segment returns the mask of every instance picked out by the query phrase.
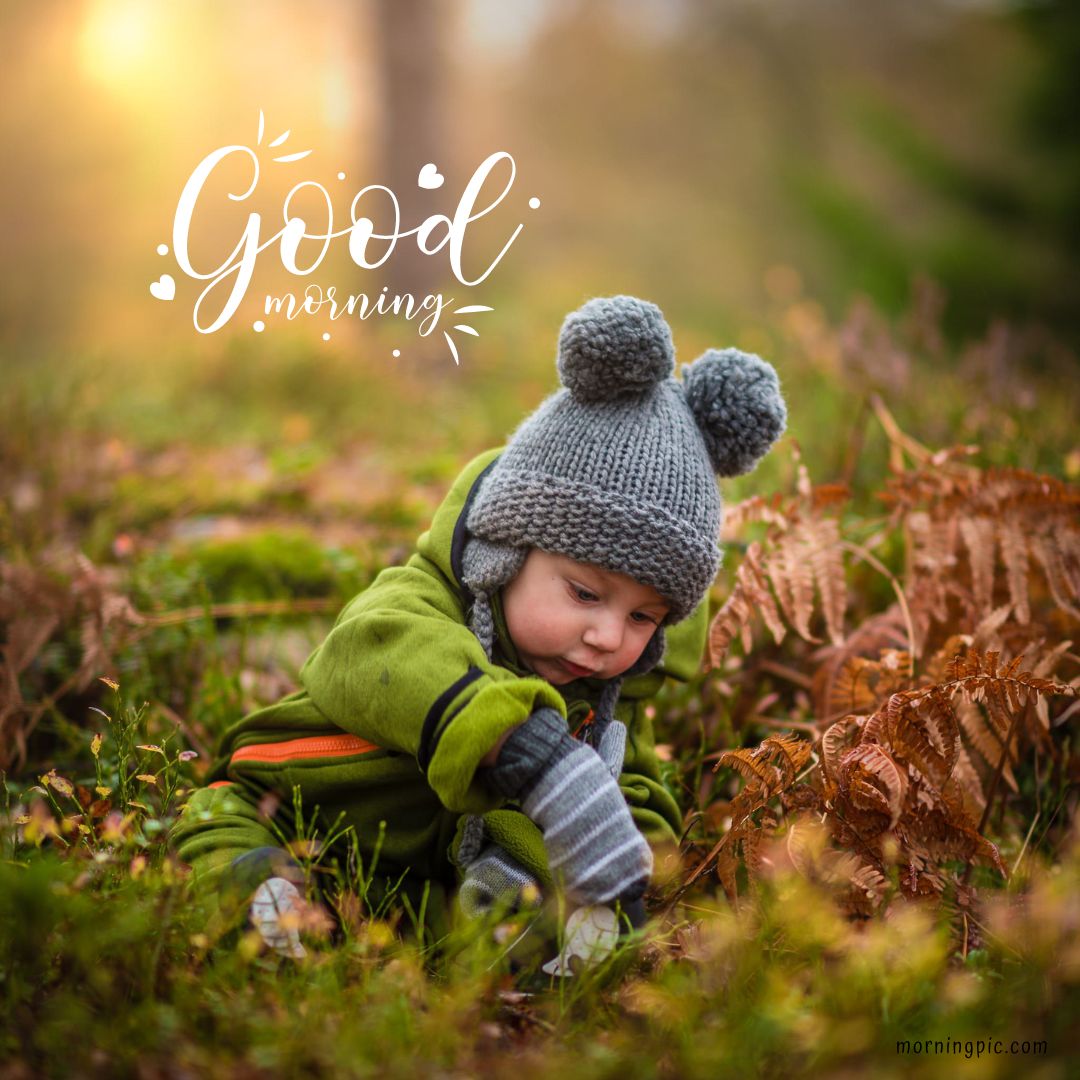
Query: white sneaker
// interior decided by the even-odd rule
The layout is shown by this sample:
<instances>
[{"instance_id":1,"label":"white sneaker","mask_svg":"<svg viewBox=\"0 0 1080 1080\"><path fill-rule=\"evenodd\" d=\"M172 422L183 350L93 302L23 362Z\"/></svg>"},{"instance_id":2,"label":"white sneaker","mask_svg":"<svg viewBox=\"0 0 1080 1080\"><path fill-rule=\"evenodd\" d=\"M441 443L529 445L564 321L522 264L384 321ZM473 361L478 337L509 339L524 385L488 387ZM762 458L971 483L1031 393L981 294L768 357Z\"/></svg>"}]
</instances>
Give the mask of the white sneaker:
<instances>
[{"instance_id":1,"label":"white sneaker","mask_svg":"<svg viewBox=\"0 0 1080 1080\"><path fill-rule=\"evenodd\" d=\"M298 916L303 907L303 901L299 891L293 883L281 877L273 877L262 883L255 892L250 909L250 920L267 945L281 955L295 959L306 957L306 951L299 939L298 929L294 926L282 927L281 916L294 913Z\"/></svg>"},{"instance_id":2,"label":"white sneaker","mask_svg":"<svg viewBox=\"0 0 1080 1080\"><path fill-rule=\"evenodd\" d=\"M559 955L541 967L544 972L554 976L573 977L571 958L576 957L584 964L597 963L611 954L618 939L618 921L614 910L605 904L576 908L568 918L565 927L565 940Z\"/></svg>"}]
</instances>

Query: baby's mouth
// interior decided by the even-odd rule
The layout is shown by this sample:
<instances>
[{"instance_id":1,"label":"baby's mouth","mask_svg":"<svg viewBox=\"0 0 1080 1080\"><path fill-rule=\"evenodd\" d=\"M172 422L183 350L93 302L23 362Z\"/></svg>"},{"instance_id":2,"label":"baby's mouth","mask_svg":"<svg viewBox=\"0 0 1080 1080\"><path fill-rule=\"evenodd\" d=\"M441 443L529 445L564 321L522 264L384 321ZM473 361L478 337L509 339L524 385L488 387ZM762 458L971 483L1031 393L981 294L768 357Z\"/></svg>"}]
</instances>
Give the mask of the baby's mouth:
<instances>
[{"instance_id":1,"label":"baby's mouth","mask_svg":"<svg viewBox=\"0 0 1080 1080\"><path fill-rule=\"evenodd\" d=\"M594 675L594 670L574 663L568 660L560 658L559 662L561 666L576 678L585 678Z\"/></svg>"}]
</instances>

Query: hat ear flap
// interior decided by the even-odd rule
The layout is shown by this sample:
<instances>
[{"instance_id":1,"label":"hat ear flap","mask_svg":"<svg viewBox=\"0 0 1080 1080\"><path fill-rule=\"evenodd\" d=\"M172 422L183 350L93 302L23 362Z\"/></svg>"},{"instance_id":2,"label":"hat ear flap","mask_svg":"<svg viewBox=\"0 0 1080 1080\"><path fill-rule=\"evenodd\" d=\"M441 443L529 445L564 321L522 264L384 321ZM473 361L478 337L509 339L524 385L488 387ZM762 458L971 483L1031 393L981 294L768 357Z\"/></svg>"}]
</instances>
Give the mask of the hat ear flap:
<instances>
[{"instance_id":1,"label":"hat ear flap","mask_svg":"<svg viewBox=\"0 0 1080 1080\"><path fill-rule=\"evenodd\" d=\"M785 429L787 416L776 372L771 365L756 355L729 348L724 350L709 349L697 360L683 368L683 387L687 402L704 439L713 466L718 475L727 477L740 475L751 471Z\"/></svg>"}]
</instances>

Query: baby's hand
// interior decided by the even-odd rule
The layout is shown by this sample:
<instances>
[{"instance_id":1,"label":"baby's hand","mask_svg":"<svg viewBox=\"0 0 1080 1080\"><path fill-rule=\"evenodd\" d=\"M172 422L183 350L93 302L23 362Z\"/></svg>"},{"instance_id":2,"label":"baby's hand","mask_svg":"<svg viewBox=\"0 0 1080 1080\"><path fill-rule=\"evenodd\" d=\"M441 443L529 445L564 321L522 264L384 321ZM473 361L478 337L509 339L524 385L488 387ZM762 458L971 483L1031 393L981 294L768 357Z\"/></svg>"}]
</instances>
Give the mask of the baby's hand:
<instances>
[{"instance_id":1,"label":"baby's hand","mask_svg":"<svg viewBox=\"0 0 1080 1080\"><path fill-rule=\"evenodd\" d=\"M254 895L250 910L250 919L266 944L281 955L299 960L307 955L299 939L298 928L306 905L295 885L281 877L273 877L260 884Z\"/></svg>"},{"instance_id":2,"label":"baby's hand","mask_svg":"<svg viewBox=\"0 0 1080 1080\"><path fill-rule=\"evenodd\" d=\"M595 750L571 738L560 715L552 709L540 709L510 735L489 775L495 789L505 796L518 799L525 814L541 828L551 873L562 881L569 896L581 904L604 904L618 897L636 900L643 892L652 868L652 852L635 824L613 774L621 767L626 729L610 724L611 737L604 746L607 763Z\"/></svg>"}]
</instances>

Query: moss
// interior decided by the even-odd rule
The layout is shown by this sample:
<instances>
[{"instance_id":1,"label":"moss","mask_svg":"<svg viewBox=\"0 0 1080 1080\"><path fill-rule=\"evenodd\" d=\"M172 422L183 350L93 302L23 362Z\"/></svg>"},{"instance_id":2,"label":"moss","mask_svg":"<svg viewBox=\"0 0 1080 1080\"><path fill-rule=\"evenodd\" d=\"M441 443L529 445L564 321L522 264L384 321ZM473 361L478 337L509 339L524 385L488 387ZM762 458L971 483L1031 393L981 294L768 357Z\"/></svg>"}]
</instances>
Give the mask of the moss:
<instances>
[{"instance_id":1,"label":"moss","mask_svg":"<svg viewBox=\"0 0 1080 1080\"><path fill-rule=\"evenodd\" d=\"M353 552L323 544L308 531L297 528L264 529L238 538L204 540L178 550L174 555L174 566L181 575L199 580L211 602L288 598L349 596L363 588L375 575L369 552Z\"/></svg>"}]
</instances>

